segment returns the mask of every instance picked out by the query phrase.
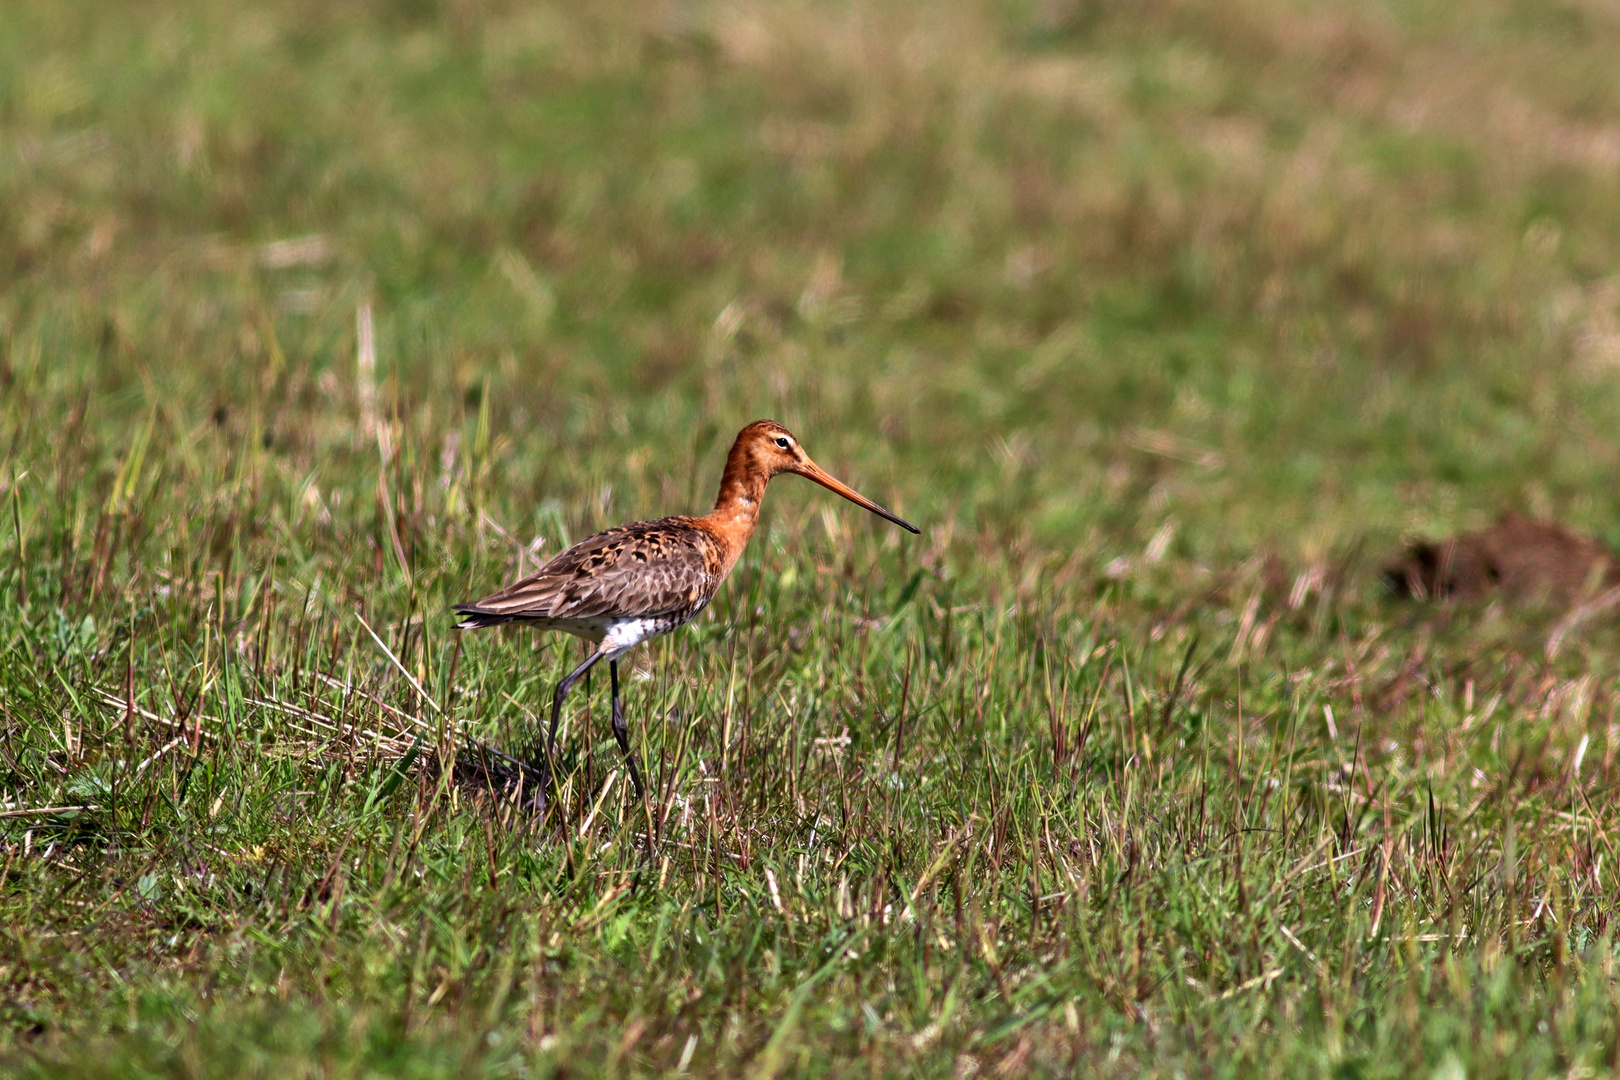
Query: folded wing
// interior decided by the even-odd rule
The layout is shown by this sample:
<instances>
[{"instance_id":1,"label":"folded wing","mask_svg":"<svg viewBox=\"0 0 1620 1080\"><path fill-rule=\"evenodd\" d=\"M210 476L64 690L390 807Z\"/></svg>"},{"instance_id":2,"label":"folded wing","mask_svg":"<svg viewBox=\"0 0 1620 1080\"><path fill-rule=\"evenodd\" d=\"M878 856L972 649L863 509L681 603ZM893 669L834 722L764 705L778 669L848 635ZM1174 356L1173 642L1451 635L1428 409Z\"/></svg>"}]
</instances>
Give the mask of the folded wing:
<instances>
[{"instance_id":1,"label":"folded wing","mask_svg":"<svg viewBox=\"0 0 1620 1080\"><path fill-rule=\"evenodd\" d=\"M465 616L459 628L474 628L516 621L628 619L687 615L705 604L720 583L720 555L714 540L691 518L673 517L617 527L589 538L562 552L531 575L474 603L454 607Z\"/></svg>"}]
</instances>

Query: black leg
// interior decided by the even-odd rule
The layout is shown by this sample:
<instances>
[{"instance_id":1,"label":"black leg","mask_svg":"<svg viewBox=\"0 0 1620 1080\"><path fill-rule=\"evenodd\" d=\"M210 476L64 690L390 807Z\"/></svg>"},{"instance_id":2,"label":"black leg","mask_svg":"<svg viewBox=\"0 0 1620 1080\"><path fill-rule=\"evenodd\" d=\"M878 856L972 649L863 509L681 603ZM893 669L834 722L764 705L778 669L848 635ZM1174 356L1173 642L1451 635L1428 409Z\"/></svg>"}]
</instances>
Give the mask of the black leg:
<instances>
[{"instance_id":1,"label":"black leg","mask_svg":"<svg viewBox=\"0 0 1620 1080\"><path fill-rule=\"evenodd\" d=\"M644 789L636 756L629 743L627 725L623 715L619 689L617 659L610 661L612 700L611 720L613 732L629 769L638 800L644 798Z\"/></svg>"},{"instance_id":2,"label":"black leg","mask_svg":"<svg viewBox=\"0 0 1620 1080\"><path fill-rule=\"evenodd\" d=\"M556 757L556 734L563 702L574 685L603 655L599 652L593 652L585 661L561 680L555 689L547 741L547 755L548 786Z\"/></svg>"}]
</instances>

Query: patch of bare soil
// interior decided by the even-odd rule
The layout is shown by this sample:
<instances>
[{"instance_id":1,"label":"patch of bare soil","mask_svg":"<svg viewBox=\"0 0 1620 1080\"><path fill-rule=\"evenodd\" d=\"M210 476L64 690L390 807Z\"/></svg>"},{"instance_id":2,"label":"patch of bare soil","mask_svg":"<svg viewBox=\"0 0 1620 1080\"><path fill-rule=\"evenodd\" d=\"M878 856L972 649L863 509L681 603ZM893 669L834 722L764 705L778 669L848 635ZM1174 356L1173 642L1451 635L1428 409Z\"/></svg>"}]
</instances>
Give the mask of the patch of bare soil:
<instances>
[{"instance_id":1,"label":"patch of bare soil","mask_svg":"<svg viewBox=\"0 0 1620 1080\"><path fill-rule=\"evenodd\" d=\"M1510 514L1485 530L1460 534L1444 540L1414 542L1383 570L1384 581L1396 594L1418 599L1479 599L1498 596L1515 603L1539 603L1565 607L1590 600L1609 589L1620 587L1620 557L1603 545L1553 522L1535 520Z\"/></svg>"}]
</instances>

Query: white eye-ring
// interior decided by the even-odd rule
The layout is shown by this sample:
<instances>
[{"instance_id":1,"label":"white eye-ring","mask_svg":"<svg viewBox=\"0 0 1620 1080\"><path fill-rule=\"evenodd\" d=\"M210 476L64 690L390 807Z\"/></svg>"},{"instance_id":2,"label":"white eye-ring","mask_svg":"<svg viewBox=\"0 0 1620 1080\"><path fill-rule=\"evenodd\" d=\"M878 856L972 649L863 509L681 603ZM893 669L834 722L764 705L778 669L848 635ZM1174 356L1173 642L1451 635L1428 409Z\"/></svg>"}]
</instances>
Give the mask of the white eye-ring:
<instances>
[{"instance_id":1,"label":"white eye-ring","mask_svg":"<svg viewBox=\"0 0 1620 1080\"><path fill-rule=\"evenodd\" d=\"M783 450L790 448L790 440L785 436L780 436L775 439L776 445Z\"/></svg>"}]
</instances>

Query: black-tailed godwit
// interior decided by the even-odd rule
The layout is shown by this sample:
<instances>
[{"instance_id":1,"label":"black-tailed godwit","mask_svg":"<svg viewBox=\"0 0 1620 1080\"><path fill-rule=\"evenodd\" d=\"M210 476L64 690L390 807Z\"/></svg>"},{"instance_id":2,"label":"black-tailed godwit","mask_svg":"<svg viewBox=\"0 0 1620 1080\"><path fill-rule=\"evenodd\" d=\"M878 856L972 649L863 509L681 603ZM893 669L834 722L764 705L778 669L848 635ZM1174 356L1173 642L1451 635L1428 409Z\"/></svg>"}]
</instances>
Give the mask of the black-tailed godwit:
<instances>
[{"instance_id":1,"label":"black-tailed godwit","mask_svg":"<svg viewBox=\"0 0 1620 1080\"><path fill-rule=\"evenodd\" d=\"M827 474L810 459L793 435L777 423L761 419L743 428L730 450L713 512L704 517L674 516L615 527L569 547L531 575L476 602L454 607L463 617L457 628L472 629L518 621L562 631L596 644L595 652L559 682L554 692L546 748L545 787L550 785L560 710L571 688L595 663L608 659L611 674L612 730L627 763L639 799L644 787L621 708L617 659L635 645L683 626L706 607L734 566L755 529L768 480L784 472L806 477L914 534L919 530ZM537 793L543 808L547 792Z\"/></svg>"}]
</instances>

